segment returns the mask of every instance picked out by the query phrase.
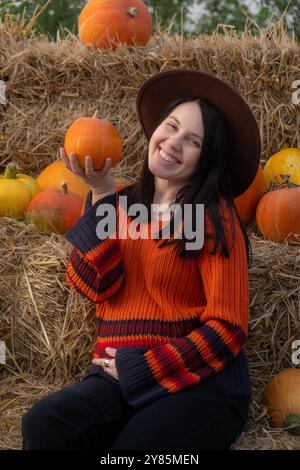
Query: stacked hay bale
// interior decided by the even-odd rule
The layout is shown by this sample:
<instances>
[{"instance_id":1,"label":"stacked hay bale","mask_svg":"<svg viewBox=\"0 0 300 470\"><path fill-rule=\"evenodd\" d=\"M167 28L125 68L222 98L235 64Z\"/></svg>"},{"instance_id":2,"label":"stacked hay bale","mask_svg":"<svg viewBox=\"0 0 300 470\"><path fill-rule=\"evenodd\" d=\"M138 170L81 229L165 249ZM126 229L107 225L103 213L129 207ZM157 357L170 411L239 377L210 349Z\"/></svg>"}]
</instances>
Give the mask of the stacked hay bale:
<instances>
[{"instance_id":1,"label":"stacked hay bale","mask_svg":"<svg viewBox=\"0 0 300 470\"><path fill-rule=\"evenodd\" d=\"M300 46L287 37L283 31L263 32L255 39L246 32L240 37L234 33L185 39L179 36L170 36L162 32L153 36L146 47L120 46L113 52L85 47L72 35L51 45L45 38L31 37L25 29L9 19L0 26L0 78L6 82L7 105L0 107L0 166L17 159L23 171L35 176L49 163L57 158L57 148L62 145L65 131L69 124L79 116L92 114L98 108L100 116L109 119L117 126L123 141L123 158L112 174L134 179L138 176L147 147L147 142L137 122L135 111L136 93L143 81L158 71L179 67L212 72L238 87L251 106L260 125L263 147L262 162L284 145L300 147L299 114L291 99L293 81L299 78L295 64L300 62ZM35 233L25 224L4 218L0 222L0 339L7 343L7 364L0 366L0 449L19 449L21 445L21 417L36 400L79 379L88 369L94 344L94 305L70 290L65 280L65 270L71 247L62 236ZM271 426L261 398L262 390L271 375L291 366L291 345L300 332L300 270L299 245L290 246L262 240L253 225L249 230L253 248L253 265L250 270L251 317L247 350L254 393L247 427L233 448L248 449L300 449L299 439Z\"/></svg>"},{"instance_id":2,"label":"stacked hay bale","mask_svg":"<svg viewBox=\"0 0 300 470\"><path fill-rule=\"evenodd\" d=\"M116 170L122 177L139 175L141 160L147 148L146 138L137 122L135 107L136 94L143 81L156 72L174 68L190 68L214 73L219 77L230 82L238 88L251 106L260 126L263 144L262 161L285 145L300 147L299 110L292 102L292 83L300 77L296 64L300 62L300 47L281 30L262 31L260 36L254 37L245 32L240 36L233 32L185 39L177 35L171 36L163 32L152 36L147 46L135 46L120 45L114 52L82 45L75 36L70 35L65 39L50 44L46 38L27 37L12 21L0 25L0 79L6 82L7 105L0 107L1 142L0 153L0 166L15 158L22 168L34 176L49 163L57 158L57 149L63 142L64 133L71 122L82 115L92 116L95 110L99 109L99 116L111 120L117 127L124 143L123 158Z\"/></svg>"},{"instance_id":3,"label":"stacked hay bale","mask_svg":"<svg viewBox=\"0 0 300 470\"><path fill-rule=\"evenodd\" d=\"M46 395L80 379L88 370L95 341L94 318L94 305L69 289L65 279L65 270L71 247L64 237L57 235L48 236L34 232L23 223L4 218L0 222L0 289L1 311L1 339L7 343L7 364L1 369L0 412L0 449L16 449L21 447L21 417L34 402ZM249 271L251 305L249 335L246 352L249 362L253 393L249 418L246 429L233 447L240 449L299 449L299 439L272 427L262 401L262 391L270 376L287 367L291 367L292 341L299 339L300 323L300 245L289 246L263 240L252 231L251 236L253 255L253 264Z\"/></svg>"},{"instance_id":4,"label":"stacked hay bale","mask_svg":"<svg viewBox=\"0 0 300 470\"><path fill-rule=\"evenodd\" d=\"M27 408L41 396L76 380L88 369L95 340L93 324L95 306L70 290L65 280L66 264L72 247L63 237L55 234L50 236L34 232L24 223L2 218L0 222L1 241L0 246L0 309L1 327L0 339L6 343L6 365L0 369L1 390L0 413L0 448L14 448L20 444L20 418Z\"/></svg>"},{"instance_id":5,"label":"stacked hay bale","mask_svg":"<svg viewBox=\"0 0 300 470\"><path fill-rule=\"evenodd\" d=\"M261 239L253 228L250 234L250 238L253 252L253 264L249 271L250 297L250 312L249 333L246 350L248 359L253 390L249 419L245 431L236 443L235 448L242 449L272 449L276 450L291 449L300 449L299 437L294 437L283 430L274 429L270 424L268 413L262 402L262 393L264 388L271 376L287 368L296 367L292 362L292 343L300 338L300 243L294 245L282 244Z\"/></svg>"}]
</instances>

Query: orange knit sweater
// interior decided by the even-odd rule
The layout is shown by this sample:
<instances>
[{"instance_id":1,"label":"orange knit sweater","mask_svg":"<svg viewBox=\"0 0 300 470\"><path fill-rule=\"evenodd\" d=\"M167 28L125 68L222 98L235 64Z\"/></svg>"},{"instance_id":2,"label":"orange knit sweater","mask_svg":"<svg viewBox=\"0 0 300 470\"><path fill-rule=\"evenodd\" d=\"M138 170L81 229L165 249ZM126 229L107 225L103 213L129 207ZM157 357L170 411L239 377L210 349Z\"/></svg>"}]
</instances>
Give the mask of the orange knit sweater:
<instances>
[{"instance_id":1,"label":"orange knit sweater","mask_svg":"<svg viewBox=\"0 0 300 470\"><path fill-rule=\"evenodd\" d=\"M226 238L231 249L229 258L210 254L214 243L207 238L198 258L180 258L173 249L174 245L159 248L160 240L148 239L98 239L96 235L96 225L100 218L95 213L100 204L109 203L115 206L118 214L122 210L116 194L103 199L91 207L91 196L87 199L85 213L67 235L67 239L75 246L67 270L67 279L70 286L97 304L96 311L97 342L93 357L109 357L104 350L108 346L117 348L116 363L121 388L128 403L137 409L167 393L173 393L212 377L221 379L223 386L227 384L231 393L250 393L247 365L242 352L248 329L249 300L247 259L244 240L238 222L235 218L235 238L230 231L229 210L224 202L220 207L223 218ZM205 213L205 232L213 233L213 225Z\"/></svg>"}]
</instances>

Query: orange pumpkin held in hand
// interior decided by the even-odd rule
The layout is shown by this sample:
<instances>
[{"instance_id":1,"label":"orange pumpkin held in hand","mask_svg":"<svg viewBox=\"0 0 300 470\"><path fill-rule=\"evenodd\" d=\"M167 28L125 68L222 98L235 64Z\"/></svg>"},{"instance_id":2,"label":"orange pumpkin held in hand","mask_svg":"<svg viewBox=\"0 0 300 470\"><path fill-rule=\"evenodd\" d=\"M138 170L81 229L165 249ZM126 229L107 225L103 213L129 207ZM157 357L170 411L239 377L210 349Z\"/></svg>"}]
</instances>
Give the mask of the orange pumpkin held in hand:
<instances>
[{"instance_id":1,"label":"orange pumpkin held in hand","mask_svg":"<svg viewBox=\"0 0 300 470\"><path fill-rule=\"evenodd\" d=\"M93 166L95 170L101 170L104 166L106 158L111 158L111 162L112 166L116 165L120 160L122 149L122 141L119 133L115 126L110 121L103 119L99 119L96 111L93 117L83 117L79 118L72 123L67 130L64 143L65 151L69 159L71 153L76 153L80 166L85 169L85 156L91 156L93 160Z\"/></svg>"},{"instance_id":2,"label":"orange pumpkin held in hand","mask_svg":"<svg viewBox=\"0 0 300 470\"><path fill-rule=\"evenodd\" d=\"M34 226L35 230L40 232L65 234L78 220L82 213L84 201L81 197L76 194L68 192L65 182L61 182L62 189L46 189L37 194L31 201L27 208L26 219L28 224L32 224Z\"/></svg>"},{"instance_id":3,"label":"orange pumpkin held in hand","mask_svg":"<svg viewBox=\"0 0 300 470\"><path fill-rule=\"evenodd\" d=\"M130 45L146 45L150 38L152 33L152 17L145 3L141 0L90 0L82 10L78 20L78 31L80 41L84 44L92 44L99 48L110 48L115 49L118 43L126 43Z\"/></svg>"}]
</instances>

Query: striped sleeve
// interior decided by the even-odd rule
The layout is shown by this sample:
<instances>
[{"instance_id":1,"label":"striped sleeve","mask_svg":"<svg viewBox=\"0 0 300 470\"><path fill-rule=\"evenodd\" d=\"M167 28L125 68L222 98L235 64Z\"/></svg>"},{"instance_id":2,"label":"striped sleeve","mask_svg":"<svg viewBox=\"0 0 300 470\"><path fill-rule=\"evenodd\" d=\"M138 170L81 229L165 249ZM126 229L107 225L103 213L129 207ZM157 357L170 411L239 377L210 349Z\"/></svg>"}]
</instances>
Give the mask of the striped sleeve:
<instances>
[{"instance_id":1,"label":"striped sleeve","mask_svg":"<svg viewBox=\"0 0 300 470\"><path fill-rule=\"evenodd\" d=\"M75 289L79 293L93 302L98 303L102 302L117 292L124 281L124 268L122 255L120 249L118 240L116 236L117 230L117 225L112 225L112 229L108 228L106 232L99 230L99 222L109 215L105 210L109 207L112 211L111 214L116 214L117 198L117 193L108 196L100 200L95 204L91 206L91 192L87 197L83 214L78 221L66 235L67 240L74 246L66 271L66 279L71 288ZM117 224L117 217L115 217L115 224ZM98 215L100 210L102 215Z\"/></svg>"},{"instance_id":2,"label":"striped sleeve","mask_svg":"<svg viewBox=\"0 0 300 470\"><path fill-rule=\"evenodd\" d=\"M120 384L124 396L128 403L137 409L169 393L175 393L187 387L197 384L219 372L232 362L242 350L246 340L247 333L249 304L248 279L248 268L245 244L239 225L236 229L236 237L229 258L225 258L218 254L212 255L206 249L197 260L202 279L206 300L206 304L199 315L200 324L188 335L178 338L173 341L148 350L129 348L121 348L116 351L116 365Z\"/></svg>"}]
</instances>

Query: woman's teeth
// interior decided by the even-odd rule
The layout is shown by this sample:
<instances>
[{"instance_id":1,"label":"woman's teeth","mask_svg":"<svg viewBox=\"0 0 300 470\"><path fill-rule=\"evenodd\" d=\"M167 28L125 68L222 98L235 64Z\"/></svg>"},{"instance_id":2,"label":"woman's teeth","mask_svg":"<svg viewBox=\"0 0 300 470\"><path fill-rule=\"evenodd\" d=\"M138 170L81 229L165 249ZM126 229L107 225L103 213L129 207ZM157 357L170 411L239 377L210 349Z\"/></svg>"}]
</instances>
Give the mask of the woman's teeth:
<instances>
[{"instance_id":1,"label":"woman's teeth","mask_svg":"<svg viewBox=\"0 0 300 470\"><path fill-rule=\"evenodd\" d=\"M174 158L165 153L162 149L159 149L159 153L161 157L164 161L178 163L178 161Z\"/></svg>"}]
</instances>

